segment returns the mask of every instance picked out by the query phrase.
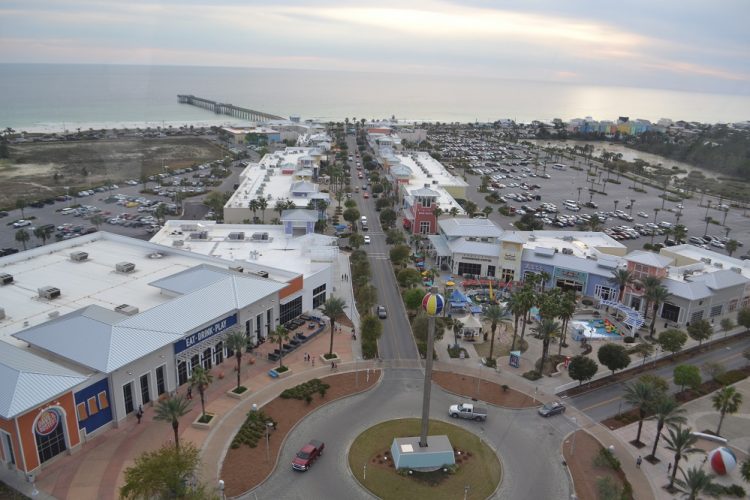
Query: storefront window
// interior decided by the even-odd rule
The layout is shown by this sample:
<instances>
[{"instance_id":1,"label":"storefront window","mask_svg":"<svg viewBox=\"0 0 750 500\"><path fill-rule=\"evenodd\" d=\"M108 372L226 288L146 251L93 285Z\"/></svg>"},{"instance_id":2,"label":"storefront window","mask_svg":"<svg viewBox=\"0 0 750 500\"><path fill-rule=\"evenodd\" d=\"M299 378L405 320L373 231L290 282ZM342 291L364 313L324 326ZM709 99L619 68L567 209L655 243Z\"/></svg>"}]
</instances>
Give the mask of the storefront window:
<instances>
[{"instance_id":1,"label":"storefront window","mask_svg":"<svg viewBox=\"0 0 750 500\"><path fill-rule=\"evenodd\" d=\"M503 269L502 272L502 278L501 278L503 282L510 282L514 281L515 277L515 273L513 269Z\"/></svg>"},{"instance_id":2,"label":"storefront window","mask_svg":"<svg viewBox=\"0 0 750 500\"><path fill-rule=\"evenodd\" d=\"M596 285L595 290L595 295L601 299L606 300L615 300L617 297L617 292L615 288L608 287L601 285Z\"/></svg>"},{"instance_id":3,"label":"storefront window","mask_svg":"<svg viewBox=\"0 0 750 500\"><path fill-rule=\"evenodd\" d=\"M302 296L296 298L285 304L280 304L280 321L282 325L296 318L302 314Z\"/></svg>"},{"instance_id":4,"label":"storefront window","mask_svg":"<svg viewBox=\"0 0 750 500\"><path fill-rule=\"evenodd\" d=\"M458 274L463 275L481 275L481 264L470 263L460 262L458 265Z\"/></svg>"},{"instance_id":5,"label":"storefront window","mask_svg":"<svg viewBox=\"0 0 750 500\"><path fill-rule=\"evenodd\" d=\"M35 426L35 430L37 449L41 464L56 456L67 449L65 439L65 424L62 416L56 410L46 410L39 418Z\"/></svg>"}]
</instances>

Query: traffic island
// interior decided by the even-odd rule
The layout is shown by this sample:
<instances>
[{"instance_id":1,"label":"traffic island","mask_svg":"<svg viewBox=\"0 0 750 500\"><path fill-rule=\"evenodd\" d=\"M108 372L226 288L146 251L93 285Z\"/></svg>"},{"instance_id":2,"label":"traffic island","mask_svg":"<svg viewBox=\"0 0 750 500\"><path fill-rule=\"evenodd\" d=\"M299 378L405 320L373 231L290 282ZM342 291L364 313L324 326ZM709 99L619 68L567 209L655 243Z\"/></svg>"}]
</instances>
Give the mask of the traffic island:
<instances>
[{"instance_id":1,"label":"traffic island","mask_svg":"<svg viewBox=\"0 0 750 500\"><path fill-rule=\"evenodd\" d=\"M502 468L496 453L476 435L457 426L445 422L429 420L429 436L445 436L452 446L452 458L455 463L429 471L406 467L398 468L394 457L393 444L411 436L419 435L421 419L400 419L380 423L366 430L355 439L349 450L349 466L352 473L364 488L379 498L403 498L433 500L463 498L466 493L472 498L488 498L497 490L502 478Z\"/></svg>"},{"instance_id":2,"label":"traffic island","mask_svg":"<svg viewBox=\"0 0 750 500\"><path fill-rule=\"evenodd\" d=\"M229 391L227 391L227 395L232 398L240 400L245 398L251 394L251 391L244 386L236 387Z\"/></svg>"}]
</instances>

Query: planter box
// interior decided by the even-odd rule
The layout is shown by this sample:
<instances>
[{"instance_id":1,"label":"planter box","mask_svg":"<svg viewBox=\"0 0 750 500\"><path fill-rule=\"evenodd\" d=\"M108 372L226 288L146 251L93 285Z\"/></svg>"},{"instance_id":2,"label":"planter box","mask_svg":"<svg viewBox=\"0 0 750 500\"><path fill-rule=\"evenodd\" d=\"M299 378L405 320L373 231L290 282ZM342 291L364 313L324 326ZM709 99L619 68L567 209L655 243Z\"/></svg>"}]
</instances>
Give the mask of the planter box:
<instances>
[{"instance_id":1,"label":"planter box","mask_svg":"<svg viewBox=\"0 0 750 500\"><path fill-rule=\"evenodd\" d=\"M237 393L232 390L228 391L227 392L226 394L230 397L236 399L241 400L247 397L251 392L248 388L245 391L241 393Z\"/></svg>"},{"instance_id":2,"label":"planter box","mask_svg":"<svg viewBox=\"0 0 750 500\"><path fill-rule=\"evenodd\" d=\"M271 370L276 374L276 377L273 378L279 378L279 379L288 377L289 376L292 374L292 370L290 369L285 370L287 371L282 372L278 372L274 369L275 370Z\"/></svg>"},{"instance_id":3,"label":"planter box","mask_svg":"<svg viewBox=\"0 0 750 500\"><path fill-rule=\"evenodd\" d=\"M330 365L331 361L337 364L340 363L341 360L336 352L334 352L335 357L329 359L325 358L325 355L320 355L319 357L321 361L324 365L326 364Z\"/></svg>"},{"instance_id":4,"label":"planter box","mask_svg":"<svg viewBox=\"0 0 750 500\"><path fill-rule=\"evenodd\" d=\"M210 429L213 425L218 419L216 415L208 412L206 412L206 415L211 415L212 417L210 421L206 423L199 422L202 415L199 415L196 419L192 424L192 427L206 430Z\"/></svg>"}]
</instances>

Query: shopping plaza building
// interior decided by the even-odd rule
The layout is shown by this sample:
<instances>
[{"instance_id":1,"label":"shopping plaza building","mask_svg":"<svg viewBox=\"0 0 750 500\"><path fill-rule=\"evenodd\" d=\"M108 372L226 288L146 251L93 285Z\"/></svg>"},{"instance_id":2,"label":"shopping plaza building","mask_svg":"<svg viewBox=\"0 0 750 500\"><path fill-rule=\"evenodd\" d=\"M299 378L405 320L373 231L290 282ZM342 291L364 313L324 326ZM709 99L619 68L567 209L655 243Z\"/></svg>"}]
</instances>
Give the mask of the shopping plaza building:
<instances>
[{"instance_id":1,"label":"shopping plaza building","mask_svg":"<svg viewBox=\"0 0 750 500\"><path fill-rule=\"evenodd\" d=\"M169 222L152 243L104 232L87 235L0 258L0 459L10 467L30 474L61 453L73 451L89 437L117 425L130 414L184 385L197 365L209 369L233 354L224 339L233 329L244 333L250 346L261 341L279 325L319 306L332 290L332 279L338 253L334 238L309 233L303 216L290 214L286 226L221 226L185 221Z\"/></svg>"},{"instance_id":2,"label":"shopping plaza building","mask_svg":"<svg viewBox=\"0 0 750 500\"><path fill-rule=\"evenodd\" d=\"M429 252L441 270L465 277L493 278L502 286L523 282L532 274L544 275L546 288L556 287L574 291L578 296L602 300L618 300L619 286L612 280L615 269L628 268L637 281L623 292L623 304L645 314L644 289L636 282L649 275L659 277L671 296L660 306L656 316L666 324L681 327L700 319L715 321L750 304L750 263L689 244L667 247L656 253L637 250L628 253L625 246L603 233L578 231L504 231L488 219L443 218L438 221L439 234L428 237Z\"/></svg>"}]
</instances>

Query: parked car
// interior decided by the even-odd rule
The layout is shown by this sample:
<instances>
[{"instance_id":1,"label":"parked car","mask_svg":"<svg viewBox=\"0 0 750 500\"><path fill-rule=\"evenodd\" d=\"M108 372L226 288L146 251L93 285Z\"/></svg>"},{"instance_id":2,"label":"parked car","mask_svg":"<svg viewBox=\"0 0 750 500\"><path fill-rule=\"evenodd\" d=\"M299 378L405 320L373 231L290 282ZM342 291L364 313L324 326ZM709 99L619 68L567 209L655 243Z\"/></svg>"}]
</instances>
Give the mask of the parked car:
<instances>
[{"instance_id":1,"label":"parked car","mask_svg":"<svg viewBox=\"0 0 750 500\"><path fill-rule=\"evenodd\" d=\"M538 412L541 416L546 417L552 416L557 414L561 414L565 412L566 408L564 404L558 401L554 402L548 403L539 408Z\"/></svg>"},{"instance_id":2,"label":"parked car","mask_svg":"<svg viewBox=\"0 0 750 500\"><path fill-rule=\"evenodd\" d=\"M387 317L387 312L385 306L381 305L380 305L378 306L377 307L377 314L380 319L386 319Z\"/></svg>"},{"instance_id":3,"label":"parked car","mask_svg":"<svg viewBox=\"0 0 750 500\"><path fill-rule=\"evenodd\" d=\"M369 235L365 235L364 238L364 243L366 244L370 244L371 242L370 236Z\"/></svg>"},{"instance_id":4,"label":"parked car","mask_svg":"<svg viewBox=\"0 0 750 500\"><path fill-rule=\"evenodd\" d=\"M13 227L15 228L19 228L32 225L31 224L31 221L21 219L23 220L19 220L13 223Z\"/></svg>"},{"instance_id":5,"label":"parked car","mask_svg":"<svg viewBox=\"0 0 750 500\"><path fill-rule=\"evenodd\" d=\"M470 420L483 421L487 419L487 410L481 407L477 407L472 404L462 404L452 405L449 408L448 414L453 418L472 419Z\"/></svg>"},{"instance_id":6,"label":"parked car","mask_svg":"<svg viewBox=\"0 0 750 500\"><path fill-rule=\"evenodd\" d=\"M317 458L322 455L324 448L324 443L317 440L311 440L308 444L304 445L297 453L292 462L292 466L293 470L302 471L308 471Z\"/></svg>"}]
</instances>

